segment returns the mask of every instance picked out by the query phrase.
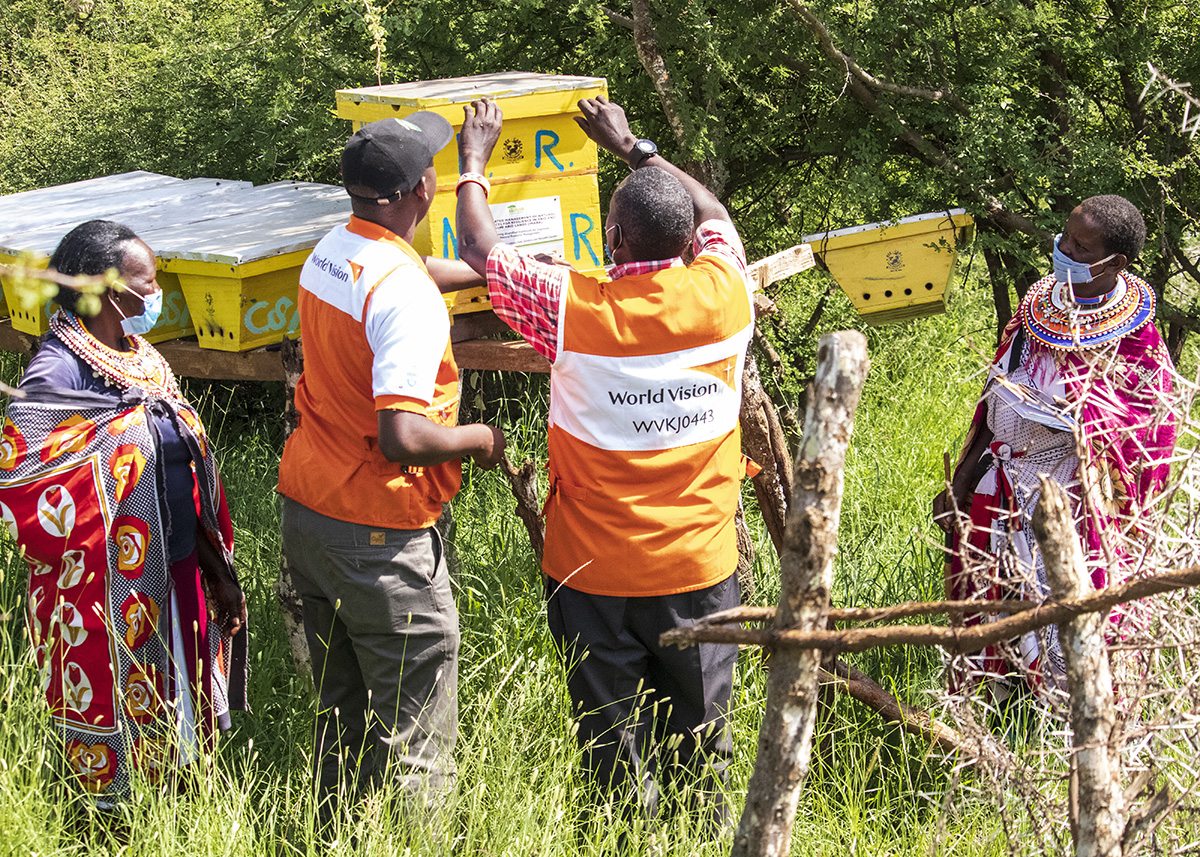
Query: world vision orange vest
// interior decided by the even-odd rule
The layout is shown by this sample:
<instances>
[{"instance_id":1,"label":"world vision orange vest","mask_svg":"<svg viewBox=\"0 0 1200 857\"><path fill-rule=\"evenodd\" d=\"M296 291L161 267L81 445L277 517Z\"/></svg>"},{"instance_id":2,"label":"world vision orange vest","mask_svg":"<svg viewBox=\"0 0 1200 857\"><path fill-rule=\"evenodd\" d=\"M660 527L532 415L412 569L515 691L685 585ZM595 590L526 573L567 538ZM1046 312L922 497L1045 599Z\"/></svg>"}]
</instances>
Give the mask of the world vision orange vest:
<instances>
[{"instance_id":1,"label":"world vision orange vest","mask_svg":"<svg viewBox=\"0 0 1200 857\"><path fill-rule=\"evenodd\" d=\"M317 246L302 270L298 301L306 363L294 396L300 424L286 442L279 469L279 492L321 514L347 522L398 529L430 528L460 488L461 464L458 459L424 468L409 468L387 460L379 449L377 410L392 407L423 414L439 425L456 425L459 399L458 376L448 332L429 405L396 395L374 396L372 389L373 356L364 327L365 312L377 290L403 265L419 269L428 289L437 292L419 256L400 238L375 224L353 217L349 227L332 230Z\"/></svg>"},{"instance_id":2,"label":"world vision orange vest","mask_svg":"<svg viewBox=\"0 0 1200 857\"><path fill-rule=\"evenodd\" d=\"M737 568L735 524L740 480L745 473L738 422L745 354L753 329L752 301L745 279L729 261L703 254L689 267L680 266L606 282L572 272L560 306L557 358L552 366L549 439L550 492L546 507L546 538L543 569L551 578L586 593L621 596L654 596L700 589L724 580Z\"/></svg>"}]
</instances>

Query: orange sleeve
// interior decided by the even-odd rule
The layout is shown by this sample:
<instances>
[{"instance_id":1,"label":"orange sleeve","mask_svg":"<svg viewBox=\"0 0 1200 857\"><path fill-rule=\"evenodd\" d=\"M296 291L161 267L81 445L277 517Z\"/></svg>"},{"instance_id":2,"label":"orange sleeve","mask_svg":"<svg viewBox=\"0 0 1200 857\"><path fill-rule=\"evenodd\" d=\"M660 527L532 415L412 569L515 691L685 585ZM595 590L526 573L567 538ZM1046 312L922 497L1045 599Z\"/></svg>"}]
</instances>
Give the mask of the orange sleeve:
<instances>
[{"instance_id":1,"label":"orange sleeve","mask_svg":"<svg viewBox=\"0 0 1200 857\"><path fill-rule=\"evenodd\" d=\"M385 410L400 410L418 413L426 416L430 403L410 397L398 395L381 395L374 398L375 407L376 411Z\"/></svg>"}]
</instances>

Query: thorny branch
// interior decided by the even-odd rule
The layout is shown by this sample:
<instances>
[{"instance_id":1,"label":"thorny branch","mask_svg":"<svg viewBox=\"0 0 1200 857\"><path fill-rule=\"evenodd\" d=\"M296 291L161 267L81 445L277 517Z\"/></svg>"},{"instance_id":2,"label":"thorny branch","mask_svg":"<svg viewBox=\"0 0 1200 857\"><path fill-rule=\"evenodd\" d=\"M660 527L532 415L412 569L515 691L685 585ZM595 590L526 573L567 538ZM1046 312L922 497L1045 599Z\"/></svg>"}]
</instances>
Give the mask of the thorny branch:
<instances>
[{"instance_id":1,"label":"thorny branch","mask_svg":"<svg viewBox=\"0 0 1200 857\"><path fill-rule=\"evenodd\" d=\"M703 642L748 643L776 649L793 648L855 653L886 645L935 645L955 655L970 652L1088 613L1107 612L1117 605L1200 585L1200 564L1189 568L1138 579L1099 590L1079 599L1041 602L1038 606L990 623L968 627L952 627L924 625L837 630L796 631L770 628L751 629L701 623L689 627L672 629L660 636L662 644L683 646ZM949 605L963 602L942 602L937 612L951 612Z\"/></svg>"},{"instance_id":2,"label":"thorny branch","mask_svg":"<svg viewBox=\"0 0 1200 857\"><path fill-rule=\"evenodd\" d=\"M1183 101L1184 113L1181 123L1181 132L1189 135L1193 140L1200 131L1200 100L1190 93L1191 83L1180 84L1164 74L1151 63L1146 62L1150 75L1139 99L1147 104L1152 104L1165 96L1172 95ZM1160 87L1154 95L1147 99L1150 92L1156 85ZM1192 116L1193 108L1198 112Z\"/></svg>"}]
</instances>

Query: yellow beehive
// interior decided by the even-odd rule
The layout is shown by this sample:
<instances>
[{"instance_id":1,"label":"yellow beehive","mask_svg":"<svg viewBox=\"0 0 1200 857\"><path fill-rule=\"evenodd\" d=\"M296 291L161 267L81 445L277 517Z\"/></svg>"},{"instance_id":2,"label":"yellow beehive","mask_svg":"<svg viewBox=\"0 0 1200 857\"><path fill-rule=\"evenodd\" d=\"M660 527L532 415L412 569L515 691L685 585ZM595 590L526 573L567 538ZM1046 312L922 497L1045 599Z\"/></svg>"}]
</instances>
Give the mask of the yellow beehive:
<instances>
[{"instance_id":1,"label":"yellow beehive","mask_svg":"<svg viewBox=\"0 0 1200 857\"><path fill-rule=\"evenodd\" d=\"M465 105L484 96L494 99L504 111L504 130L487 167L492 189L489 199L502 240L535 252L557 252L579 270L593 274L603 272L603 232L597 183L598 149L574 122L579 99L608 95L604 78L510 72L337 91L337 115L352 121L354 131L371 122L423 110L436 112L461 130ZM457 259L454 191L459 175L457 147L453 141L433 161L438 174L438 193L425 220L418 227L413 246L421 254ZM452 314L490 309L485 289L479 288L447 295Z\"/></svg>"},{"instance_id":2,"label":"yellow beehive","mask_svg":"<svg viewBox=\"0 0 1200 857\"><path fill-rule=\"evenodd\" d=\"M44 268L61 238L81 222L94 219L116 220L145 238L156 227L190 216L200 205L227 198L240 187L250 188L249 183L206 179L183 180L149 172L137 171L14 194L0 199L0 216L7 226L0 236L0 263L13 264L21 259L37 268ZM160 258L158 281L165 294L162 317L146 338L156 343L192 334L189 313L177 277L164 271ZM0 276L14 329L36 336L48 331L48 318L58 308L52 300L28 308L18 294L14 276ZM152 240L146 241L157 250Z\"/></svg>"},{"instance_id":3,"label":"yellow beehive","mask_svg":"<svg viewBox=\"0 0 1200 857\"><path fill-rule=\"evenodd\" d=\"M315 245L328 231L349 221L349 199L341 187L297 182L281 182L238 192L234 213L162 229L148 234L147 241L158 248L161 268L178 279L189 308L200 347L237 352L272 344L299 332L297 297L300 270Z\"/></svg>"},{"instance_id":4,"label":"yellow beehive","mask_svg":"<svg viewBox=\"0 0 1200 857\"><path fill-rule=\"evenodd\" d=\"M812 244L813 252L845 292L864 319L873 325L925 316L945 311L959 250L969 244L974 234L973 218L961 208L948 211L911 216L893 222L869 224L804 237L802 241Z\"/></svg>"},{"instance_id":5,"label":"yellow beehive","mask_svg":"<svg viewBox=\"0 0 1200 857\"><path fill-rule=\"evenodd\" d=\"M159 259L156 279L163 292L163 305L160 319L145 338L153 343L180 338L193 334L189 310L177 276L163 271L163 260ZM14 329L31 335L40 336L49 330L49 318L59 307L52 298L30 308L25 308L16 292L15 278L6 275L1 278L7 305L11 299L11 322ZM50 259L43 256L33 260L33 266L38 269L44 269ZM12 257L0 256L0 263L11 263Z\"/></svg>"}]
</instances>

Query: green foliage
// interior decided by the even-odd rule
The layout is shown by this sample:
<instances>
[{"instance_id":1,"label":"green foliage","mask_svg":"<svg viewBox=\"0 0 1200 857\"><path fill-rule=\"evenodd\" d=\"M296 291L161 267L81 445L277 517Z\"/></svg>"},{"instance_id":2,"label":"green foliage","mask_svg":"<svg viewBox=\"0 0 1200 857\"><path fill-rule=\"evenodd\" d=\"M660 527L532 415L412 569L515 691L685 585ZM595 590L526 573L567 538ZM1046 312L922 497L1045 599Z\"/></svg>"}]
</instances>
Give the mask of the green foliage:
<instances>
[{"instance_id":1,"label":"green foliage","mask_svg":"<svg viewBox=\"0 0 1200 857\"><path fill-rule=\"evenodd\" d=\"M980 245L1002 261L993 272L1007 277L1045 267L1043 236L1058 231L1070 207L1093 193L1124 192L1146 212L1152 235L1141 269L1161 292L1178 269L1172 254L1195 229L1200 183L1195 144L1180 133L1181 101L1139 102L1149 60L1175 80L1200 80L1200 19L1196 0L1057 4L1041 0L893 0L812 6L835 47L892 88L860 84L842 61L827 57L789 0L708 4L652 2L651 17L683 136L676 136L648 76L642 73L624 4L607 9L587 0L561 5L542 0L457 5L421 0L14 0L0 9L0 192L133 169L266 181L285 177L336 181L337 151L349 127L333 115L335 88L508 70L604 75L640 133L655 138L670 158L707 166L736 216L753 259L797 242L805 233L961 205L980 218ZM606 195L623 171L606 157L600 178ZM1027 220L1016 231L995 207Z\"/></svg>"}]
</instances>

